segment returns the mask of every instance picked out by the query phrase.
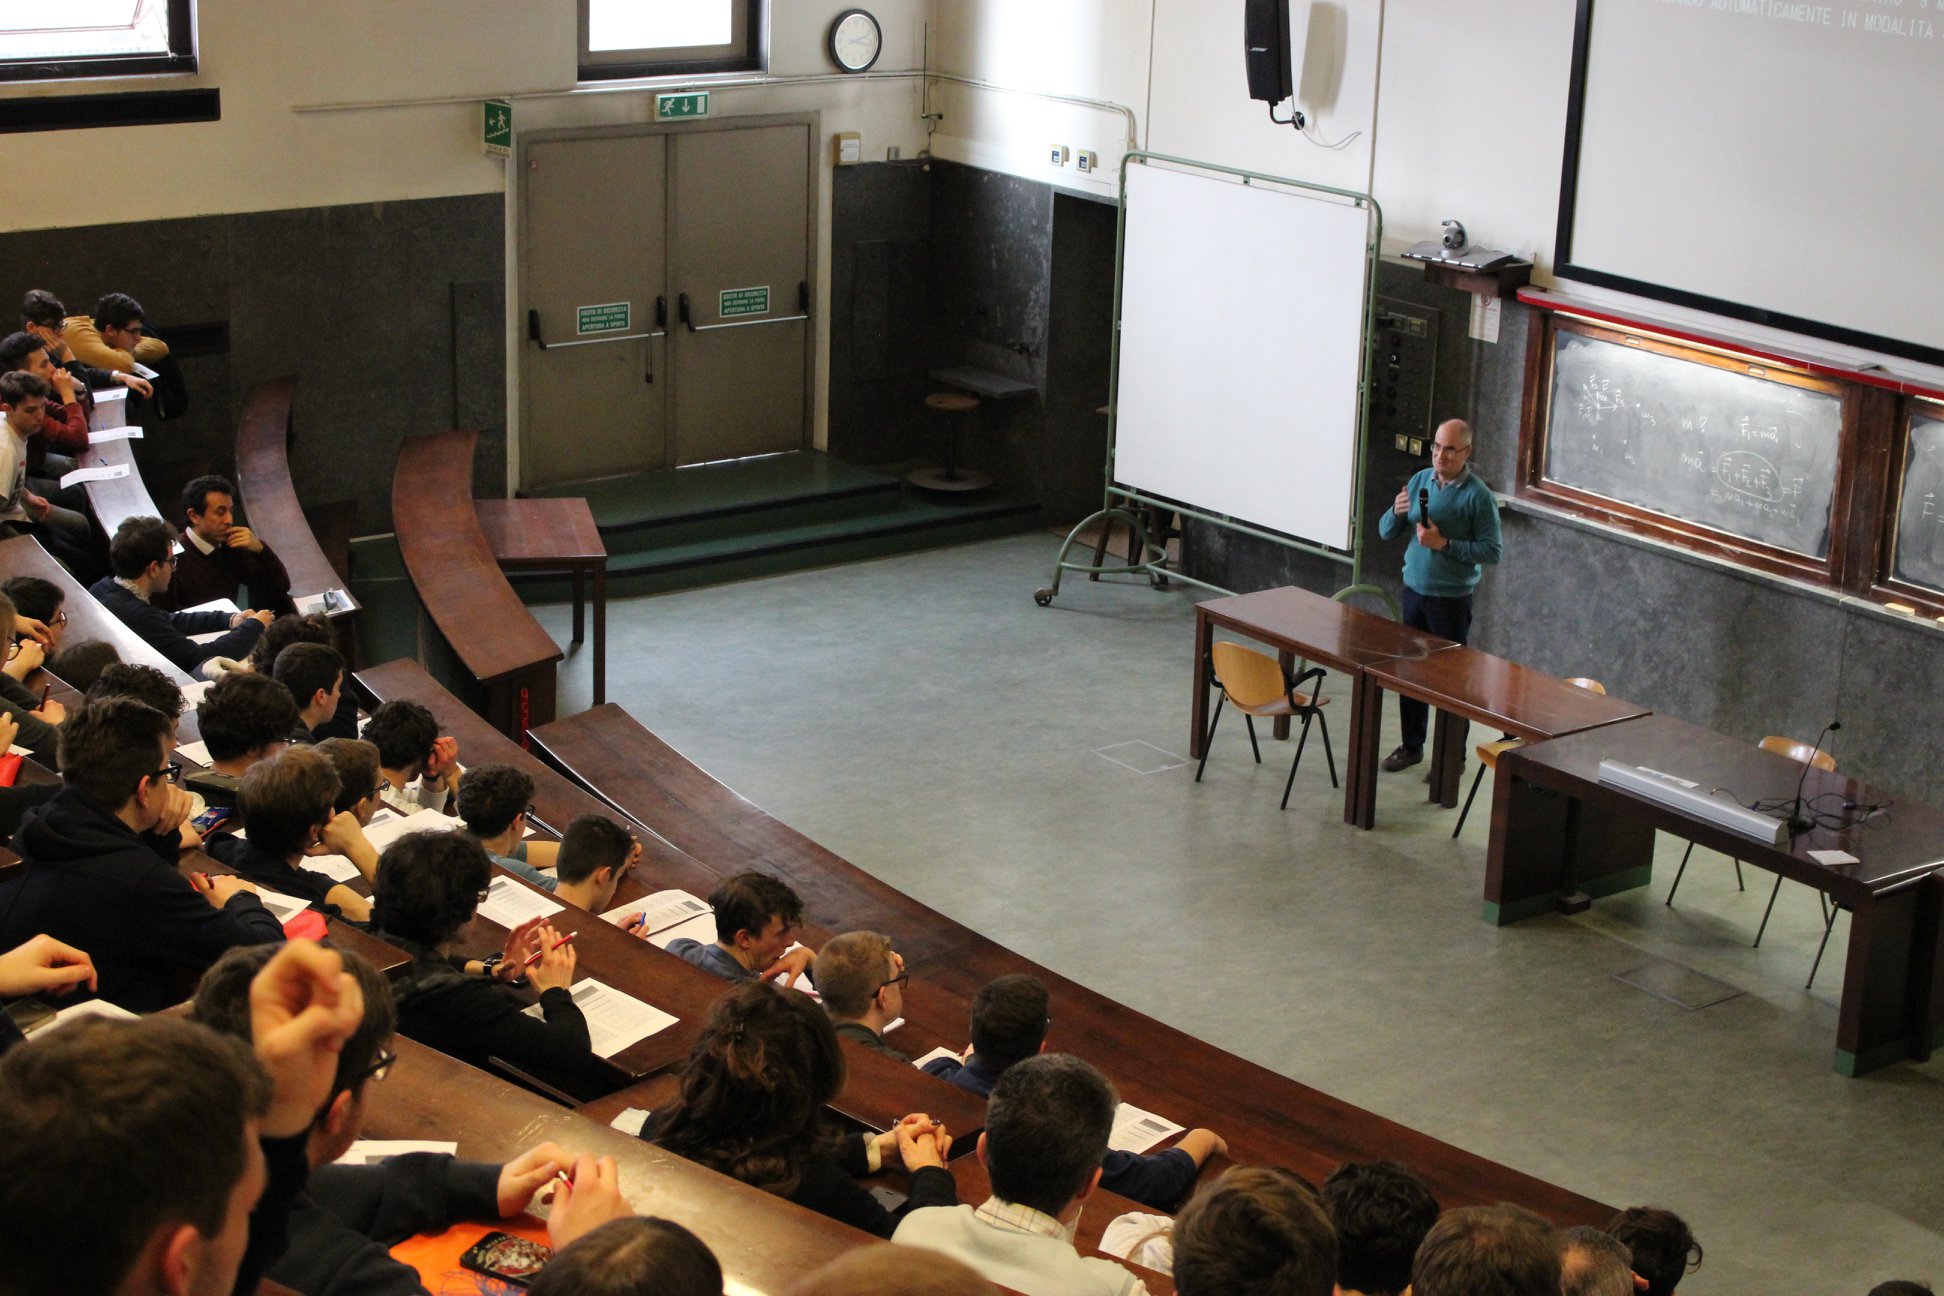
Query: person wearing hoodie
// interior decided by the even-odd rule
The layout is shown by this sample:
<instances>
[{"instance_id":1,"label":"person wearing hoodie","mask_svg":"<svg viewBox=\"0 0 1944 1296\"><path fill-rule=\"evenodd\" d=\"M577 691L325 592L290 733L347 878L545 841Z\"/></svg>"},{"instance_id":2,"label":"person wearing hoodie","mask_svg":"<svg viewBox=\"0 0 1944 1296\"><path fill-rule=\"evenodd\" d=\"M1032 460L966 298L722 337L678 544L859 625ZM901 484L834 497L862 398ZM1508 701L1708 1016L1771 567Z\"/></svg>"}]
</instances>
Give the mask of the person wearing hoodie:
<instances>
[{"instance_id":1,"label":"person wearing hoodie","mask_svg":"<svg viewBox=\"0 0 1944 1296\"><path fill-rule=\"evenodd\" d=\"M133 1012L155 1011L182 1000L196 977L231 946L282 941L282 927L243 879L232 877L187 878L176 869L180 851L199 842L183 825L193 803L174 782L178 767L168 760L172 722L158 710L132 699L112 698L83 705L63 723L58 751L63 788L29 816L12 844L24 864L0 883L0 950L42 933L89 954L97 971L99 996Z\"/></svg>"}]
</instances>

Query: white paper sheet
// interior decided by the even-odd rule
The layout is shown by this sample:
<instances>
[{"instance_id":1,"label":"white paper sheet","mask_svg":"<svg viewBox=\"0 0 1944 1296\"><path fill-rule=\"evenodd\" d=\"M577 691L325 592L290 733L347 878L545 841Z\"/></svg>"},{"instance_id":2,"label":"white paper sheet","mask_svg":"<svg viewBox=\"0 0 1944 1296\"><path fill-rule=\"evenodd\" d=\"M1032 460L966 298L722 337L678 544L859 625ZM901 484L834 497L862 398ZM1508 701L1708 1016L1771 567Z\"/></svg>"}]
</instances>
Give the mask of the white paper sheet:
<instances>
[{"instance_id":1,"label":"white paper sheet","mask_svg":"<svg viewBox=\"0 0 1944 1296\"><path fill-rule=\"evenodd\" d=\"M131 366L132 370L137 376L147 380L152 381L159 377L158 372L139 362L132 362Z\"/></svg>"},{"instance_id":2,"label":"white paper sheet","mask_svg":"<svg viewBox=\"0 0 1944 1296\"><path fill-rule=\"evenodd\" d=\"M946 1059L957 1061L963 1061L961 1054L946 1047L941 1046L913 1060L913 1065L921 1069L935 1060Z\"/></svg>"},{"instance_id":3,"label":"white paper sheet","mask_svg":"<svg viewBox=\"0 0 1944 1296\"><path fill-rule=\"evenodd\" d=\"M62 476L59 480L61 487L65 489L81 483L120 479L129 476L129 464L77 468Z\"/></svg>"},{"instance_id":4,"label":"white paper sheet","mask_svg":"<svg viewBox=\"0 0 1944 1296\"><path fill-rule=\"evenodd\" d=\"M234 615L242 610L232 599L225 597L207 601L181 610L193 613L218 611Z\"/></svg>"},{"instance_id":5,"label":"white paper sheet","mask_svg":"<svg viewBox=\"0 0 1944 1296\"><path fill-rule=\"evenodd\" d=\"M1839 850L1812 850L1807 853L1818 863L1829 866L1854 864L1860 862L1859 858L1845 851Z\"/></svg>"},{"instance_id":6,"label":"white paper sheet","mask_svg":"<svg viewBox=\"0 0 1944 1296\"><path fill-rule=\"evenodd\" d=\"M338 883L352 883L361 876L355 864L347 856L331 854L304 858L299 866L303 869L323 875Z\"/></svg>"},{"instance_id":7,"label":"white paper sheet","mask_svg":"<svg viewBox=\"0 0 1944 1296\"><path fill-rule=\"evenodd\" d=\"M651 1115L650 1111L643 1109L630 1107L625 1109L610 1122L611 1128L634 1137L639 1137L642 1129Z\"/></svg>"},{"instance_id":8,"label":"white paper sheet","mask_svg":"<svg viewBox=\"0 0 1944 1296\"><path fill-rule=\"evenodd\" d=\"M16 743L11 745L8 750L8 753L25 757L32 756L32 749Z\"/></svg>"},{"instance_id":9,"label":"white paper sheet","mask_svg":"<svg viewBox=\"0 0 1944 1296\"><path fill-rule=\"evenodd\" d=\"M708 936L695 939L713 940L715 936L711 910L706 902L683 890L670 889L656 892L604 912L601 917L613 924L624 926L638 914L646 914L646 931L651 942L662 948L678 935L692 934L687 932L670 934L665 941L656 935L701 919L707 919Z\"/></svg>"},{"instance_id":10,"label":"white paper sheet","mask_svg":"<svg viewBox=\"0 0 1944 1296\"><path fill-rule=\"evenodd\" d=\"M132 1019L135 1014L111 1002L100 999L90 999L58 1010L50 1017L43 1019L27 1031L30 1036L36 1036L44 1031L84 1017L102 1017L114 1019Z\"/></svg>"},{"instance_id":11,"label":"white paper sheet","mask_svg":"<svg viewBox=\"0 0 1944 1296\"><path fill-rule=\"evenodd\" d=\"M454 817L428 809L415 812L409 815L399 815L390 810L381 811L364 830L365 838L380 852L399 838L409 833L421 831L453 831L462 827L462 822Z\"/></svg>"},{"instance_id":12,"label":"white paper sheet","mask_svg":"<svg viewBox=\"0 0 1944 1296\"><path fill-rule=\"evenodd\" d=\"M1139 1154L1145 1153L1162 1141L1185 1128L1160 1116L1124 1102L1117 1109L1109 1144L1110 1148Z\"/></svg>"},{"instance_id":13,"label":"white paper sheet","mask_svg":"<svg viewBox=\"0 0 1944 1296\"><path fill-rule=\"evenodd\" d=\"M185 701L185 707L192 709L199 706L215 683L206 679L181 686L180 691Z\"/></svg>"},{"instance_id":14,"label":"white paper sheet","mask_svg":"<svg viewBox=\"0 0 1944 1296\"><path fill-rule=\"evenodd\" d=\"M216 641L226 634L228 630L217 630L213 631L189 635L190 641L203 645L207 645Z\"/></svg>"},{"instance_id":15,"label":"white paper sheet","mask_svg":"<svg viewBox=\"0 0 1944 1296\"><path fill-rule=\"evenodd\" d=\"M210 766L210 757L207 745L202 741L178 745L175 750L176 759L205 767Z\"/></svg>"},{"instance_id":16,"label":"white paper sheet","mask_svg":"<svg viewBox=\"0 0 1944 1296\"><path fill-rule=\"evenodd\" d=\"M680 1019L590 977L578 982L571 988L570 994L587 1019L593 1052L604 1058L611 1058L633 1044L675 1024ZM525 1010L527 1015L542 1019L541 1005L535 1004Z\"/></svg>"},{"instance_id":17,"label":"white paper sheet","mask_svg":"<svg viewBox=\"0 0 1944 1296\"><path fill-rule=\"evenodd\" d=\"M109 388L94 390L93 395L94 403L98 407L104 404L123 402L128 398L129 389L118 384Z\"/></svg>"},{"instance_id":18,"label":"white paper sheet","mask_svg":"<svg viewBox=\"0 0 1944 1296\"><path fill-rule=\"evenodd\" d=\"M477 915L510 930L533 918L544 917L561 911L566 907L543 892L524 886L509 876L501 874L492 879L487 900L478 906Z\"/></svg>"},{"instance_id":19,"label":"white paper sheet","mask_svg":"<svg viewBox=\"0 0 1944 1296\"><path fill-rule=\"evenodd\" d=\"M424 1152L457 1155L457 1142L409 1140L357 1140L334 1164L356 1166L377 1165L395 1156Z\"/></svg>"},{"instance_id":20,"label":"white paper sheet","mask_svg":"<svg viewBox=\"0 0 1944 1296\"><path fill-rule=\"evenodd\" d=\"M129 425L125 426L90 432L88 437L89 445L99 445L122 440L144 439L143 429L139 426Z\"/></svg>"},{"instance_id":21,"label":"white paper sheet","mask_svg":"<svg viewBox=\"0 0 1944 1296\"><path fill-rule=\"evenodd\" d=\"M280 923L286 923L310 906L309 901L259 886L257 893L259 901L274 914Z\"/></svg>"}]
</instances>

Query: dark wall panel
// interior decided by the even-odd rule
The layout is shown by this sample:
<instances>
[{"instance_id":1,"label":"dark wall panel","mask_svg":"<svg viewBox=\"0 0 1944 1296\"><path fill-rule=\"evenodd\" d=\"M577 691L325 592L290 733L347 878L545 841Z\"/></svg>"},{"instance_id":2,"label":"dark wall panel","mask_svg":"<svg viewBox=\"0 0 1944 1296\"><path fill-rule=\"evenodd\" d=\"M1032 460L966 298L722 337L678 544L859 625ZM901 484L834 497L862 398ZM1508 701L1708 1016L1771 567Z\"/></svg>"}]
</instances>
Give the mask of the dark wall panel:
<instances>
[{"instance_id":1,"label":"dark wall panel","mask_svg":"<svg viewBox=\"0 0 1944 1296\"><path fill-rule=\"evenodd\" d=\"M895 463L909 458L922 427L922 401L925 394L925 296L930 218L930 175L914 163L875 163L835 168L833 183L828 451L836 457L860 465Z\"/></svg>"}]
</instances>

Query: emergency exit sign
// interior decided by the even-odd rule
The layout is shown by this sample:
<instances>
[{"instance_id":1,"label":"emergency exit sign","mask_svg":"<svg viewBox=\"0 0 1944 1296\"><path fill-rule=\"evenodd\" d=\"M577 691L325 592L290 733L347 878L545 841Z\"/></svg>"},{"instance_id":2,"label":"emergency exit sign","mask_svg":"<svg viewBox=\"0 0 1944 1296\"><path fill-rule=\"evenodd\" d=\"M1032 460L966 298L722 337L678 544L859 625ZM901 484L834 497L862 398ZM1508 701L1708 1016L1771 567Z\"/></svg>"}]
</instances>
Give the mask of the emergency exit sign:
<instances>
[{"instance_id":1,"label":"emergency exit sign","mask_svg":"<svg viewBox=\"0 0 1944 1296\"><path fill-rule=\"evenodd\" d=\"M766 314L770 309L770 295L768 286L752 287L721 290L719 294L719 317L726 318L740 316Z\"/></svg>"},{"instance_id":2,"label":"emergency exit sign","mask_svg":"<svg viewBox=\"0 0 1944 1296\"><path fill-rule=\"evenodd\" d=\"M628 331L631 321L631 302L622 302L578 306L576 310L577 334L586 334Z\"/></svg>"},{"instance_id":3,"label":"emergency exit sign","mask_svg":"<svg viewBox=\"0 0 1944 1296\"><path fill-rule=\"evenodd\" d=\"M700 92L666 93L657 94L655 101L655 115L657 119L703 118L709 115L709 91Z\"/></svg>"},{"instance_id":4,"label":"emergency exit sign","mask_svg":"<svg viewBox=\"0 0 1944 1296\"><path fill-rule=\"evenodd\" d=\"M512 110L509 102L501 100L489 100L482 103L482 144L485 153L490 156L506 157L510 155L512 139Z\"/></svg>"}]
</instances>

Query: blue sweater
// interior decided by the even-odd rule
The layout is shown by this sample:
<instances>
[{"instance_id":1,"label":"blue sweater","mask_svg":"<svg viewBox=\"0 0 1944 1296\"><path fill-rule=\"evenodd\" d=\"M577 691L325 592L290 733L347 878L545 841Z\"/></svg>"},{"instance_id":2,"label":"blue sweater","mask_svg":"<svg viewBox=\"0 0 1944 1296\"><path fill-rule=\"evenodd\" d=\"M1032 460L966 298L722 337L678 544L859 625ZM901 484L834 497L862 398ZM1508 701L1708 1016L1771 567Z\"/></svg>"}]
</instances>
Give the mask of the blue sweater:
<instances>
[{"instance_id":1,"label":"blue sweater","mask_svg":"<svg viewBox=\"0 0 1944 1296\"><path fill-rule=\"evenodd\" d=\"M1404 516L1386 508L1379 521L1379 535L1387 540L1406 533L1410 535L1403 570L1405 584L1419 594L1437 597L1463 597L1471 594L1482 576L1482 565L1499 563L1502 552L1497 502L1483 480L1469 470L1454 484L1441 488L1434 484L1435 470L1428 467L1413 475L1406 488L1410 498L1410 512ZM1429 519L1449 542L1443 550L1433 551L1418 543L1414 529L1424 518L1418 501L1421 489L1430 491Z\"/></svg>"}]
</instances>

